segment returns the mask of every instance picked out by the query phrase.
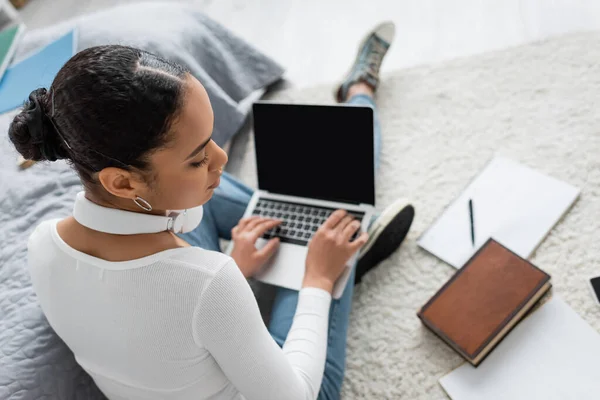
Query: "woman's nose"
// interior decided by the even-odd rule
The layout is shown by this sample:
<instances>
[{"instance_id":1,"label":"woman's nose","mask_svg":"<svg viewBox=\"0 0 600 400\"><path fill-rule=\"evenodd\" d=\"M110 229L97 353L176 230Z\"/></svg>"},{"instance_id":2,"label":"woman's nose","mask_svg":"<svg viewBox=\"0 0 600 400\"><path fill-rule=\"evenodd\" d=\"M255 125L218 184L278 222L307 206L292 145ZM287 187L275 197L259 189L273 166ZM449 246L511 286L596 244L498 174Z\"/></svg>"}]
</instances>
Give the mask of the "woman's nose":
<instances>
[{"instance_id":1,"label":"woman's nose","mask_svg":"<svg viewBox=\"0 0 600 400\"><path fill-rule=\"evenodd\" d=\"M215 155L213 164L211 169L214 170L219 170L223 168L228 161L228 157L226 152L220 147L215 143Z\"/></svg>"}]
</instances>

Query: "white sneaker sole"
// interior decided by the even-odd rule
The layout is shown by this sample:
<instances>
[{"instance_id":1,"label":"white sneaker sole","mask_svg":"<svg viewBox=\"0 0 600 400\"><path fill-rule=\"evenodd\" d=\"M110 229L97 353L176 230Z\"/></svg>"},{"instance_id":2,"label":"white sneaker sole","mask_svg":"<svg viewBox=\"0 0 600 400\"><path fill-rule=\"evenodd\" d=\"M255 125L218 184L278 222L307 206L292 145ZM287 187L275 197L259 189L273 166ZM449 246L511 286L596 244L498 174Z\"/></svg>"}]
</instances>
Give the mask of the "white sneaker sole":
<instances>
[{"instance_id":1,"label":"white sneaker sole","mask_svg":"<svg viewBox=\"0 0 600 400\"><path fill-rule=\"evenodd\" d=\"M402 209L410 205L408 201L404 199L398 199L386 208L380 215L368 231L369 235L369 239L358 255L359 259L364 254L366 254L376 242L379 237L386 227Z\"/></svg>"}]
</instances>

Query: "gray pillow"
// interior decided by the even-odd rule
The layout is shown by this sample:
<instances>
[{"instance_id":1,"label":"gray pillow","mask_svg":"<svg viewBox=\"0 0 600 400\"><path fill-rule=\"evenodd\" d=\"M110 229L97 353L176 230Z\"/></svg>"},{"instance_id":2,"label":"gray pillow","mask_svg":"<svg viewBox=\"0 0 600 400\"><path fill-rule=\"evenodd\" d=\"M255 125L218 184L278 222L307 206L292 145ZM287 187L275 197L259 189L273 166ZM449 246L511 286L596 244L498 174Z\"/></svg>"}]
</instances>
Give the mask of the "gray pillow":
<instances>
[{"instance_id":1,"label":"gray pillow","mask_svg":"<svg viewBox=\"0 0 600 400\"><path fill-rule=\"evenodd\" d=\"M149 51L166 59L185 65L207 90L215 112L215 140L220 146L228 141L240 128L245 120L247 109L240 106L241 102L252 93L274 83L282 77L284 70L275 62L191 5L176 3L153 3L130 4L74 19L49 28L26 33L16 56L18 58L61 36L71 29L77 27L78 51L97 45L114 44L128 45Z\"/></svg>"}]
</instances>

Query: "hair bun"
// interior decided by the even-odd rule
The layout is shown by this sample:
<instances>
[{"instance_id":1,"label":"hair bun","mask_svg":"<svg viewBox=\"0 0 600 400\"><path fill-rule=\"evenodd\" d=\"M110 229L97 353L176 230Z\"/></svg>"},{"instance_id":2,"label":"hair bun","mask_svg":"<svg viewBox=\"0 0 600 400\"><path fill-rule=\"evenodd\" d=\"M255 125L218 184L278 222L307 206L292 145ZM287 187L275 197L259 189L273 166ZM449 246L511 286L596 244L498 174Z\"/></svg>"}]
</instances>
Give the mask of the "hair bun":
<instances>
[{"instance_id":1,"label":"hair bun","mask_svg":"<svg viewBox=\"0 0 600 400\"><path fill-rule=\"evenodd\" d=\"M52 161L68 157L60 141L58 133L47 112L48 98L48 94L46 88L41 88L32 91L22 110L13 120L9 129L9 137L15 146L17 150L25 159L39 161L47 160Z\"/></svg>"}]
</instances>

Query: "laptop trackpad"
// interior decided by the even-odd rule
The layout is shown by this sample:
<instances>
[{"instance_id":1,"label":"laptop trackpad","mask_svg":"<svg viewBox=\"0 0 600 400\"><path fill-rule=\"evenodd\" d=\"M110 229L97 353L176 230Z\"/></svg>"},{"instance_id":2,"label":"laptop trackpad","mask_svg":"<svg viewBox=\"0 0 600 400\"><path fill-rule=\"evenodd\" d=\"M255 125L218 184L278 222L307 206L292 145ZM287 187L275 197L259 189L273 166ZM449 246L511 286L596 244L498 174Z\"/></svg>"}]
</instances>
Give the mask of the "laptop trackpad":
<instances>
[{"instance_id":1,"label":"laptop trackpad","mask_svg":"<svg viewBox=\"0 0 600 400\"><path fill-rule=\"evenodd\" d=\"M255 277L258 280L270 284L296 290L301 289L304 276L307 247L285 243L281 243L276 253ZM261 238L256 243L256 248L261 249L268 241Z\"/></svg>"},{"instance_id":2,"label":"laptop trackpad","mask_svg":"<svg viewBox=\"0 0 600 400\"><path fill-rule=\"evenodd\" d=\"M301 289L304 276L306 255L309 248L304 246L294 245L286 243L282 243L276 253L259 273L254 278L262 282L295 290ZM334 299L339 299L342 295L346 286L351 271L351 267L356 261L357 256L355 253L349 261L346 269L342 274L336 283L332 294ZM261 249L268 241L261 238L256 243L256 248Z\"/></svg>"}]
</instances>

